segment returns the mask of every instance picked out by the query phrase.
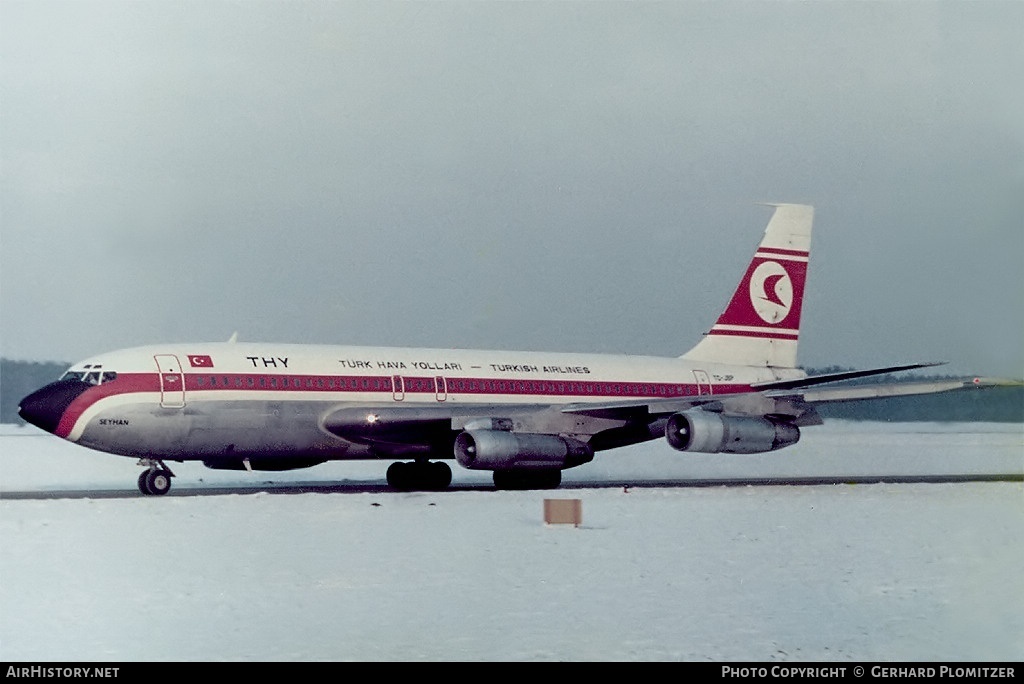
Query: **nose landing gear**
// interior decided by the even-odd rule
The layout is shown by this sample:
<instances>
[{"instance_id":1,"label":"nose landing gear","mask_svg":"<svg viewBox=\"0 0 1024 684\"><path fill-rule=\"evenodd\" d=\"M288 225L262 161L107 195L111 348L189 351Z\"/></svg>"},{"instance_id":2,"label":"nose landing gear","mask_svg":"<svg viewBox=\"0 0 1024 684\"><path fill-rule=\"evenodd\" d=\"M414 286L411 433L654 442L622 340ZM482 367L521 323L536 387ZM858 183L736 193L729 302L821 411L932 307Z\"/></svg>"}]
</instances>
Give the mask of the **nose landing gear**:
<instances>
[{"instance_id":1,"label":"nose landing gear","mask_svg":"<svg viewBox=\"0 0 1024 684\"><path fill-rule=\"evenodd\" d=\"M143 471L138 478L138 488L145 495L155 496L167 494L171 487L171 479L175 475L160 459L140 459L139 465L147 466L147 470Z\"/></svg>"}]
</instances>

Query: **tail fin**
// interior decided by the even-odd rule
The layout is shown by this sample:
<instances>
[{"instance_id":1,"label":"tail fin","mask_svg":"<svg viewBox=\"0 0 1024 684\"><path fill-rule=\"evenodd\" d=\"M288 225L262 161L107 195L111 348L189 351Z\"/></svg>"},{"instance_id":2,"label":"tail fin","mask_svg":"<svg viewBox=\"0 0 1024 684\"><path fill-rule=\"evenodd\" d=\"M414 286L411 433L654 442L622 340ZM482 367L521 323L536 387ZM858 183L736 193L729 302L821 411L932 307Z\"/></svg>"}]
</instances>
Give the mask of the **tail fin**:
<instances>
[{"instance_id":1,"label":"tail fin","mask_svg":"<svg viewBox=\"0 0 1024 684\"><path fill-rule=\"evenodd\" d=\"M695 347L681 357L689 360L751 366L796 367L797 349L802 302L808 264L813 214L813 207L793 204L777 204L764 236L733 296L713 327Z\"/></svg>"}]
</instances>

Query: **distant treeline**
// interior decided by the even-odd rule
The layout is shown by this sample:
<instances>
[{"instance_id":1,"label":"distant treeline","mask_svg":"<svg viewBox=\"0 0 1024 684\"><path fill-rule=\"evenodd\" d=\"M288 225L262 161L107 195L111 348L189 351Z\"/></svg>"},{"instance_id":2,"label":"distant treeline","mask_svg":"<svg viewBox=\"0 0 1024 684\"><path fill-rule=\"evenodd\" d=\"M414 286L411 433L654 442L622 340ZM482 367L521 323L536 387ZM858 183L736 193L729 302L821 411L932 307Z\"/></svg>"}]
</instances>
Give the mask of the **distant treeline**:
<instances>
[{"instance_id":1,"label":"distant treeline","mask_svg":"<svg viewBox=\"0 0 1024 684\"><path fill-rule=\"evenodd\" d=\"M818 406L818 411L823 418L895 422L938 421L1024 422L1024 386L1007 386L929 394L836 403ZM885 382L911 382L948 380L961 377L949 375L895 375L872 377L834 384L827 387ZM806 369L809 375L848 371L853 368L829 367L820 369Z\"/></svg>"},{"instance_id":2,"label":"distant treeline","mask_svg":"<svg viewBox=\"0 0 1024 684\"><path fill-rule=\"evenodd\" d=\"M1014 386L933 394L831 404L819 407L819 411L824 418L900 422L925 421L959 421L1024 422L1024 387ZM58 378L70 364L53 362L25 362L2 359L0 363L0 423L24 423L16 413L20 399L36 389ZM913 376L905 378L868 378L861 382L898 381L902 379L915 381L948 379L953 376ZM839 372L852 369L831 367L820 369L808 369L808 374ZM853 380L849 384L859 384Z\"/></svg>"}]
</instances>

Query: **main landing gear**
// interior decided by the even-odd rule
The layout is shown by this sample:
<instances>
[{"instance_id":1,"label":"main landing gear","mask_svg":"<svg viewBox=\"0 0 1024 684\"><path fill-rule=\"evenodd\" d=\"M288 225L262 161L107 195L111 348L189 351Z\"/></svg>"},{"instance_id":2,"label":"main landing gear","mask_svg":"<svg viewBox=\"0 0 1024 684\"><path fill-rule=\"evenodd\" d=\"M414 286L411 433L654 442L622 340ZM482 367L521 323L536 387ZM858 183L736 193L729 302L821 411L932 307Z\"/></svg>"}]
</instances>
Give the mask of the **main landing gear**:
<instances>
[{"instance_id":1,"label":"main landing gear","mask_svg":"<svg viewBox=\"0 0 1024 684\"><path fill-rule=\"evenodd\" d=\"M167 494L171 487L171 479L175 474L161 461L157 459L140 459L139 465L147 466L147 470L143 471L138 478L138 487L143 494L154 496Z\"/></svg>"},{"instance_id":2,"label":"main landing gear","mask_svg":"<svg viewBox=\"0 0 1024 684\"><path fill-rule=\"evenodd\" d=\"M446 489L450 485L452 478L452 472L449 464L439 461L418 461L408 462L395 462L388 467L386 474L387 482L392 488L402 491L424 490L429 491L438 491Z\"/></svg>"},{"instance_id":3,"label":"main landing gear","mask_svg":"<svg viewBox=\"0 0 1024 684\"><path fill-rule=\"evenodd\" d=\"M399 491L440 491L445 489L451 484L452 472L448 464L439 461L433 462L425 461L396 462L389 466L386 474L388 485ZM561 482L561 469L516 470L494 470L493 477L496 490L505 490L557 489Z\"/></svg>"}]
</instances>

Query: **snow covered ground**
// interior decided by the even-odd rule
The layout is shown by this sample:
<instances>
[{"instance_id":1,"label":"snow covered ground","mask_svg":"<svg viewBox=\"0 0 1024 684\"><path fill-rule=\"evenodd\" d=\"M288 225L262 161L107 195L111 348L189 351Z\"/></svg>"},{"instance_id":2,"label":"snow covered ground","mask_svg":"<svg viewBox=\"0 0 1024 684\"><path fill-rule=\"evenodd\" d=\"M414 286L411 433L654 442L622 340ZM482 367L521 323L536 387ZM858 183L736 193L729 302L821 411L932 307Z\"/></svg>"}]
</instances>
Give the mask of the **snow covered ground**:
<instances>
[{"instance_id":1,"label":"snow covered ground","mask_svg":"<svg viewBox=\"0 0 1024 684\"><path fill-rule=\"evenodd\" d=\"M0 659L7 661L469 660L908 661L1020 661L1024 653L1024 486L1019 482L712 487L607 487L600 483L630 479L676 480L758 477L1024 473L1024 426L1017 424L893 424L836 422L807 430L802 441L790 449L762 456L693 456L676 453L660 442L599 454L593 463L566 472L565 482L589 486L545 492L500 492L478 489L436 493L396 493L359 489L329 493L93 498L12 499L12 492L107 489L135 490L135 460L97 454L29 428L0 428ZM225 473L177 463L174 494L220 485L304 481L382 483L387 463L331 463L294 473ZM544 498L581 498L583 526L544 526ZM455 485L490 480L455 467Z\"/></svg>"}]
</instances>

